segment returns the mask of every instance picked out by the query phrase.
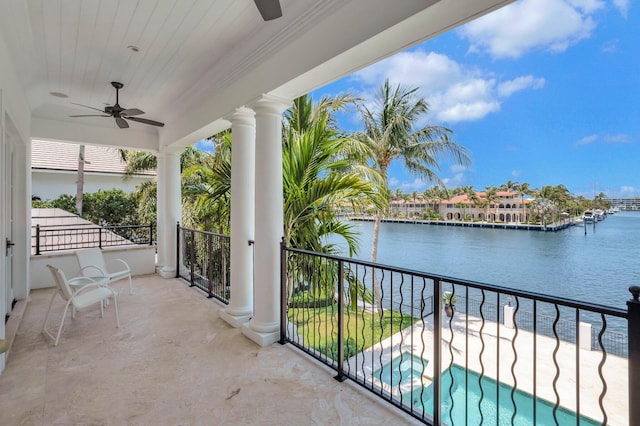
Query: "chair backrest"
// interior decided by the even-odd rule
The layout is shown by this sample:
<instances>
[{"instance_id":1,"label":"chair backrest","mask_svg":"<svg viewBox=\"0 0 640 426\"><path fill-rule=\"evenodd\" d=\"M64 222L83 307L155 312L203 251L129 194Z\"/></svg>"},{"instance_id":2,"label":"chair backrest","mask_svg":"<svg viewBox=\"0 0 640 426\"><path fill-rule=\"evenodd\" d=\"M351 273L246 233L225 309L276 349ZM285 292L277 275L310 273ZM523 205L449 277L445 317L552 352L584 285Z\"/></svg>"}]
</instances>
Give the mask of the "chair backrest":
<instances>
[{"instance_id":1,"label":"chair backrest","mask_svg":"<svg viewBox=\"0 0 640 426\"><path fill-rule=\"evenodd\" d=\"M76 251L76 256L80 266L83 276L96 276L97 271L93 268L84 269L90 266L94 266L100 268L106 275L107 270L104 258L101 249L97 247L92 248L88 248Z\"/></svg>"},{"instance_id":2,"label":"chair backrest","mask_svg":"<svg viewBox=\"0 0 640 426\"><path fill-rule=\"evenodd\" d=\"M67 300L71 299L73 295L73 292L68 283L65 275L60 269L56 267L51 265L47 265L51 272L54 277L58 290L63 298Z\"/></svg>"}]
</instances>

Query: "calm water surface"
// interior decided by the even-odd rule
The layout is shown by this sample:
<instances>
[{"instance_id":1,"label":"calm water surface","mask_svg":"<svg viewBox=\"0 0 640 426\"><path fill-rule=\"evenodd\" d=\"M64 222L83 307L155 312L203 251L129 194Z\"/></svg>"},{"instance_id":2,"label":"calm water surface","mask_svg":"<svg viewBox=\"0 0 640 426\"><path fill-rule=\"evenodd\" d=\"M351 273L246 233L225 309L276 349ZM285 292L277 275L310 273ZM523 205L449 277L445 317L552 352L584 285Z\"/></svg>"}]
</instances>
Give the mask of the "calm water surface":
<instances>
[{"instance_id":1,"label":"calm water surface","mask_svg":"<svg viewBox=\"0 0 640 426\"><path fill-rule=\"evenodd\" d=\"M640 212L622 212L611 216L594 227L588 223L586 237L584 227L575 226L559 232L548 232L479 228L450 227L430 225L385 223L381 224L378 258L379 263L470 280L617 307L626 309L626 302L630 297L628 286L640 284ZM373 222L354 222L362 233L359 259L369 260L373 226Z\"/></svg>"}]
</instances>

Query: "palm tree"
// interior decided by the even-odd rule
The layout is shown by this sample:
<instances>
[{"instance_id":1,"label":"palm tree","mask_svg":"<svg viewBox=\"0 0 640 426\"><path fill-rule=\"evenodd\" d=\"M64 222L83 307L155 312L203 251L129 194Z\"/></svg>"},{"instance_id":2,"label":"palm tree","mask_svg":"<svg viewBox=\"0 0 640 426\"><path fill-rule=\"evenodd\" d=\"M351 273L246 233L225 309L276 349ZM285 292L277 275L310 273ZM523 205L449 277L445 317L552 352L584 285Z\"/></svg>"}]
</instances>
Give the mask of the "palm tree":
<instances>
[{"instance_id":1,"label":"palm tree","mask_svg":"<svg viewBox=\"0 0 640 426\"><path fill-rule=\"evenodd\" d=\"M340 235L348 244L350 255L356 254L358 246L355 232L350 224L339 222L333 208L338 203L351 203L355 205L372 204L380 211L386 204L386 199L377 189L381 182L379 173L367 166L356 162L353 154L364 149L362 143L338 132L334 125L333 114L347 105L350 98L344 96L333 101L325 97L315 106L311 98L305 95L295 100L292 108L285 113L283 152L284 211L285 227L284 234L285 244L320 252L334 252L337 248L323 242L330 233Z\"/></svg>"},{"instance_id":2,"label":"palm tree","mask_svg":"<svg viewBox=\"0 0 640 426\"><path fill-rule=\"evenodd\" d=\"M518 183L514 181L508 180L507 182L501 185L500 185L499 189L509 191L507 192L512 192L516 190L517 189L519 184Z\"/></svg>"},{"instance_id":3,"label":"palm tree","mask_svg":"<svg viewBox=\"0 0 640 426\"><path fill-rule=\"evenodd\" d=\"M525 182L526 183L519 184L516 189L517 193L519 194L521 198L521 202L523 210L523 220L526 220L526 205L524 201L524 196L530 194L531 189L529 184Z\"/></svg>"},{"instance_id":4,"label":"palm tree","mask_svg":"<svg viewBox=\"0 0 640 426\"><path fill-rule=\"evenodd\" d=\"M201 229L226 234L230 232L230 197L231 175L231 156L232 136L229 130L210 138L214 143L214 155L206 153L197 157L197 161L182 172L183 186L183 221L190 226Z\"/></svg>"},{"instance_id":5,"label":"palm tree","mask_svg":"<svg viewBox=\"0 0 640 426\"><path fill-rule=\"evenodd\" d=\"M388 194L388 168L393 160L401 159L409 172L413 175L444 185L436 173L439 168L439 160L445 158L462 165L469 165L471 161L465 149L450 140L451 130L444 127L427 125L416 130L415 125L428 111L428 105L425 99L418 97L417 88L409 89L399 85L391 87L388 78L380 88L375 98L374 106L370 107L363 103L358 104L358 108L364 123L364 131L356 136L366 145L367 151L364 156L381 174L383 181L380 191L384 194ZM377 260L377 255L381 212L375 214L371 258L372 263ZM374 278L374 290L379 306L381 306L380 290Z\"/></svg>"},{"instance_id":6,"label":"palm tree","mask_svg":"<svg viewBox=\"0 0 640 426\"><path fill-rule=\"evenodd\" d=\"M498 195L497 194L497 189L493 186L487 186L485 192L485 197L487 201L487 209L492 205L494 205L494 218L497 211L496 204L499 199Z\"/></svg>"}]
</instances>

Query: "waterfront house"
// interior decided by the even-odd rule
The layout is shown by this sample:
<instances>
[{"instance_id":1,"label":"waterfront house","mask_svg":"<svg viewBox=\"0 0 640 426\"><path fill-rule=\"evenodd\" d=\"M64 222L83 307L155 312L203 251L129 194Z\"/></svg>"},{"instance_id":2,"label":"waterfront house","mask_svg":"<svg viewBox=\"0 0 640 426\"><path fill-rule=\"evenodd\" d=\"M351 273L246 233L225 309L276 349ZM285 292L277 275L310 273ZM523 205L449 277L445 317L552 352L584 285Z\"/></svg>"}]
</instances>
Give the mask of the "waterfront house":
<instances>
[{"instance_id":1,"label":"waterfront house","mask_svg":"<svg viewBox=\"0 0 640 426\"><path fill-rule=\"evenodd\" d=\"M371 423L384 418L379 405L345 384L338 388L318 379L323 368L272 344L280 339L285 320L280 309L281 241L283 225L281 115L295 98L386 57L508 4L510 0L321 0L281 0L282 16L274 12L274 1L212 1L205 0L110 2L7 0L0 3L0 164L3 175L0 187L0 239L4 256L0 257L0 312L9 320L0 326L0 337L14 343L21 318L30 317L20 348L0 354L0 415L5 423L203 423L211 419L220 424L277 423L310 421L336 423L372 416ZM33 332L45 314L48 293L32 292L39 303L27 307L35 277L31 272L31 173L30 154L33 139L151 151L158 156L158 228L156 272L135 285L139 295L119 297L124 332L118 333L85 326L91 317L73 323L75 336L54 349ZM230 299L217 318L202 313L206 300L187 295L175 277L182 272L184 260L178 248L181 207L179 153L187 146L231 127L233 134L230 258ZM190 283L197 285L195 269L215 263L190 263ZM46 377L53 368L55 376L34 383L30 379ZM436 286L435 307L439 306L441 288ZM131 111L124 120L117 104ZM119 378L101 373L106 368ZM165 126L144 124L147 119ZM344 357L342 344L336 349ZM397 416L387 423L399 423Z\"/></svg>"},{"instance_id":2,"label":"waterfront house","mask_svg":"<svg viewBox=\"0 0 640 426\"><path fill-rule=\"evenodd\" d=\"M486 191L475 192L476 196L473 200L468 194L463 194L457 195L447 200L443 200L439 206L441 215L446 221L457 220L481 221L492 222L515 223L529 222L530 213L526 207L534 201L529 198L525 198L518 194L511 191L496 191L494 200L488 200Z\"/></svg>"},{"instance_id":3,"label":"waterfront house","mask_svg":"<svg viewBox=\"0 0 640 426\"><path fill-rule=\"evenodd\" d=\"M401 217L422 219L424 214L431 210L439 215L444 221L475 221L513 223L529 222L530 212L526 209L534 199L524 197L520 194L510 191L496 191L495 199L487 200L487 191L476 191L474 199L467 194L459 194L445 200L430 200L419 194L415 199L409 196L402 198L390 200L390 211L391 217Z\"/></svg>"}]
</instances>

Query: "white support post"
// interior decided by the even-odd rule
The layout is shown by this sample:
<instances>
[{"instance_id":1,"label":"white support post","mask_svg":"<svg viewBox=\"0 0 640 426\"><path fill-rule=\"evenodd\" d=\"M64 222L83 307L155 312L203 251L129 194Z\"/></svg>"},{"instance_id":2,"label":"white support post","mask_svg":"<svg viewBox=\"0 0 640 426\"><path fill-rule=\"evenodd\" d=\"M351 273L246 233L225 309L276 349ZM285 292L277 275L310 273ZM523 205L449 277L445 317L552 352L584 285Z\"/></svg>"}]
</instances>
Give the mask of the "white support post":
<instances>
[{"instance_id":1,"label":"white support post","mask_svg":"<svg viewBox=\"0 0 640 426\"><path fill-rule=\"evenodd\" d=\"M591 351L592 347L591 348L591 343L592 325L589 323L579 322L579 334L580 338L578 343L580 348L586 350Z\"/></svg>"},{"instance_id":2,"label":"white support post","mask_svg":"<svg viewBox=\"0 0 640 426\"><path fill-rule=\"evenodd\" d=\"M512 329L514 328L514 314L515 308L509 305L505 305L504 308L504 324L505 328Z\"/></svg>"},{"instance_id":3,"label":"white support post","mask_svg":"<svg viewBox=\"0 0 640 426\"><path fill-rule=\"evenodd\" d=\"M177 269L176 246L177 242L176 223L181 221L181 184L180 161L180 154L170 153L165 153L164 158L164 170L166 174L165 181L166 185L162 190L158 188L158 202L163 196L164 217L161 223L159 219L159 236L162 230L163 237L162 240L162 246L158 245L158 253L162 252L163 265L160 271L160 275L165 278L175 278ZM162 203L158 203L159 207Z\"/></svg>"},{"instance_id":4,"label":"white support post","mask_svg":"<svg viewBox=\"0 0 640 426\"><path fill-rule=\"evenodd\" d=\"M253 243L255 236L255 150L256 128L255 114L253 110L246 108L239 108L227 118L232 124L232 156L231 179L231 284L230 298L228 307L220 311L219 316L233 327L239 327L249 321L253 313L253 288L254 284Z\"/></svg>"},{"instance_id":5,"label":"white support post","mask_svg":"<svg viewBox=\"0 0 640 426\"><path fill-rule=\"evenodd\" d=\"M280 320L280 243L283 236L283 187L282 164L282 113L291 103L271 96L264 96L253 105L256 116L256 157L260 161L256 161L255 206L256 210L255 225L255 256L254 315L250 322L244 326L243 333L252 340L262 346L267 346L279 340Z\"/></svg>"}]
</instances>

